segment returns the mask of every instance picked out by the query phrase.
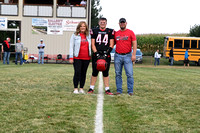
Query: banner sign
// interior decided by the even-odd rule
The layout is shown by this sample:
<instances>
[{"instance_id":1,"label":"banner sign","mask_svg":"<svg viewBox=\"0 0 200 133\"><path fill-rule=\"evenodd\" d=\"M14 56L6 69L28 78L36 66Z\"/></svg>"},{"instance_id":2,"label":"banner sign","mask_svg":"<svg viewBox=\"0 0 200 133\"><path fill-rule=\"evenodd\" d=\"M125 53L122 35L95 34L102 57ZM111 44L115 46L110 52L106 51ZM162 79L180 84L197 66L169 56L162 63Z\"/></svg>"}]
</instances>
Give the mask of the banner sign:
<instances>
[{"instance_id":1,"label":"banner sign","mask_svg":"<svg viewBox=\"0 0 200 133\"><path fill-rule=\"evenodd\" d=\"M47 34L47 30L48 20L47 19L39 18L32 18L32 34Z\"/></svg>"},{"instance_id":2,"label":"banner sign","mask_svg":"<svg viewBox=\"0 0 200 133\"><path fill-rule=\"evenodd\" d=\"M76 28L78 24L82 21L86 21L84 20L75 20L77 19L73 20L69 19L64 19L63 22L63 31L76 31Z\"/></svg>"},{"instance_id":3,"label":"banner sign","mask_svg":"<svg viewBox=\"0 0 200 133\"><path fill-rule=\"evenodd\" d=\"M63 33L63 24L62 26L63 20L61 19L48 19L48 23L47 34L60 35L64 34Z\"/></svg>"},{"instance_id":4,"label":"banner sign","mask_svg":"<svg viewBox=\"0 0 200 133\"><path fill-rule=\"evenodd\" d=\"M0 29L7 29L7 18L0 18Z\"/></svg>"},{"instance_id":5,"label":"banner sign","mask_svg":"<svg viewBox=\"0 0 200 133\"><path fill-rule=\"evenodd\" d=\"M82 21L87 21L85 20L81 20L73 19L75 20L69 19L50 19L36 18L32 18L32 34L42 34L59 35L63 35L63 31L74 31L72 32L76 31L77 25Z\"/></svg>"}]
</instances>

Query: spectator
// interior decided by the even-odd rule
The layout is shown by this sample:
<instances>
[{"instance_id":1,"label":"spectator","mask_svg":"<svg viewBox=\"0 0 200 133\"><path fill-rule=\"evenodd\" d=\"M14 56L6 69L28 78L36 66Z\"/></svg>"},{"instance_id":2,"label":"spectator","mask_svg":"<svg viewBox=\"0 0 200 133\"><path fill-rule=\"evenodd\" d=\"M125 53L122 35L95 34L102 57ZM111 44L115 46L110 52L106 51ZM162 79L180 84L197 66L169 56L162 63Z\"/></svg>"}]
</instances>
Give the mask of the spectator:
<instances>
[{"instance_id":1,"label":"spectator","mask_svg":"<svg viewBox=\"0 0 200 133\"><path fill-rule=\"evenodd\" d=\"M9 65L10 51L11 45L10 44L10 40L11 40L8 36L7 39L3 42L2 47L2 53L4 53L3 64L5 64L7 60L7 65L8 63Z\"/></svg>"},{"instance_id":2,"label":"spectator","mask_svg":"<svg viewBox=\"0 0 200 133\"><path fill-rule=\"evenodd\" d=\"M12 4L13 2L13 0L9 0L9 4Z\"/></svg>"},{"instance_id":3,"label":"spectator","mask_svg":"<svg viewBox=\"0 0 200 133\"><path fill-rule=\"evenodd\" d=\"M155 60L154 64L156 67L156 63L158 66L160 64L160 60L161 54L159 54L159 51L158 48L154 55Z\"/></svg>"},{"instance_id":4,"label":"spectator","mask_svg":"<svg viewBox=\"0 0 200 133\"><path fill-rule=\"evenodd\" d=\"M172 47L170 51L170 55L169 53L170 57L169 56L170 65L172 66L174 61L173 50L175 48Z\"/></svg>"},{"instance_id":5,"label":"spectator","mask_svg":"<svg viewBox=\"0 0 200 133\"><path fill-rule=\"evenodd\" d=\"M105 18L100 18L99 21L99 28L95 28L91 30L91 34L92 48L94 54L92 56L92 73L90 85L90 90L89 88L88 93L93 93L95 84L96 82L99 71L96 67L97 67L96 62L99 58L100 57L104 56L107 63L107 69L102 72L103 74L103 78L105 89L105 94L109 95L113 95L110 90L109 87L109 71L111 58L110 56L110 52L112 51L114 44L114 30L109 28L106 28L107 23L107 19Z\"/></svg>"},{"instance_id":6,"label":"spectator","mask_svg":"<svg viewBox=\"0 0 200 133\"><path fill-rule=\"evenodd\" d=\"M88 3L84 0L82 0L80 3L81 6L86 6L87 4Z\"/></svg>"},{"instance_id":7,"label":"spectator","mask_svg":"<svg viewBox=\"0 0 200 133\"><path fill-rule=\"evenodd\" d=\"M189 68L189 59L188 56L189 58L188 49L186 49L184 59L184 67L186 64Z\"/></svg>"},{"instance_id":8,"label":"spectator","mask_svg":"<svg viewBox=\"0 0 200 133\"><path fill-rule=\"evenodd\" d=\"M44 52L45 44L43 43L43 39L41 39L40 42L40 44L38 44L39 53L38 64L41 64L39 63L44 64ZM41 60L42 57L42 62Z\"/></svg>"},{"instance_id":9,"label":"spectator","mask_svg":"<svg viewBox=\"0 0 200 133\"><path fill-rule=\"evenodd\" d=\"M65 0L67 1L63 4L67 6L68 5L70 5L69 0Z\"/></svg>"},{"instance_id":10,"label":"spectator","mask_svg":"<svg viewBox=\"0 0 200 133\"><path fill-rule=\"evenodd\" d=\"M82 21L77 25L76 32L71 36L70 43L70 49L69 53L70 57L69 63L73 63L74 69L74 75L73 79L74 89L73 93L77 94L80 93L85 93L83 88L85 83L87 70L90 61L91 51L91 38L89 34L88 26L87 26L86 22ZM78 85L80 82L80 89L78 93Z\"/></svg>"},{"instance_id":11,"label":"spectator","mask_svg":"<svg viewBox=\"0 0 200 133\"><path fill-rule=\"evenodd\" d=\"M137 43L136 37L133 31L129 29L126 28L127 24L126 20L125 18L121 18L119 21L120 30L115 33L116 51L114 59L114 64L115 68L117 92L116 95L118 95L122 93L123 92L122 85L122 73L123 65L125 70L127 78L127 86L128 90L127 91L130 96L134 95L133 94L134 79L133 76L133 61L134 63L136 59ZM133 53L132 51L133 49Z\"/></svg>"},{"instance_id":12,"label":"spectator","mask_svg":"<svg viewBox=\"0 0 200 133\"><path fill-rule=\"evenodd\" d=\"M16 51L15 55L16 54L15 59L15 63L17 66L18 59L18 55L20 59L20 65L24 64L23 63L22 56L23 47L23 43L21 43L20 37L19 39L18 37L17 42L15 45L15 53Z\"/></svg>"}]
</instances>

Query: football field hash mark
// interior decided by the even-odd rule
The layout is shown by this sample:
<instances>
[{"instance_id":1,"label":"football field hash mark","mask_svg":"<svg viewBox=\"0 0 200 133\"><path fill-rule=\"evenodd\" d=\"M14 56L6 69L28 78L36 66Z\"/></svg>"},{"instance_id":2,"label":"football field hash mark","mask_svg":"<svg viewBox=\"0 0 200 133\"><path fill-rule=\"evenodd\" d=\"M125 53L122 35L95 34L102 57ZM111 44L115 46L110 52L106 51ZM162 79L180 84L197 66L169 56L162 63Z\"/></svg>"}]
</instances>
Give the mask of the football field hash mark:
<instances>
[{"instance_id":1,"label":"football field hash mark","mask_svg":"<svg viewBox=\"0 0 200 133\"><path fill-rule=\"evenodd\" d=\"M95 126L95 133L103 133L103 103L104 99L103 88L103 83L102 72L100 72L99 75L99 84L98 88L97 103L96 113Z\"/></svg>"}]
</instances>

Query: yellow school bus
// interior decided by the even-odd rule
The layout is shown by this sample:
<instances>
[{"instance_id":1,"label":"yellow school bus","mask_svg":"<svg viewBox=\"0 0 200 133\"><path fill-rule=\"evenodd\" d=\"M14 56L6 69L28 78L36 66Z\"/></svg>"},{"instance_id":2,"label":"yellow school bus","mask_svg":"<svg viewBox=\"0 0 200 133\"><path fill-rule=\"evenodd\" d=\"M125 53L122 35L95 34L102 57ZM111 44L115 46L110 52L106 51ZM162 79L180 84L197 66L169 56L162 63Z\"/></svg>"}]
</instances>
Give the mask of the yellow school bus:
<instances>
[{"instance_id":1,"label":"yellow school bus","mask_svg":"<svg viewBox=\"0 0 200 133\"><path fill-rule=\"evenodd\" d=\"M194 61L197 65L200 65L200 38L196 37L174 37L168 36L164 38L164 45L163 56L167 58L169 58L169 54L172 47L174 48L173 52L174 56L174 60L177 61L182 61L184 60L184 56L186 49L188 49L189 59L190 61Z\"/></svg>"}]
</instances>

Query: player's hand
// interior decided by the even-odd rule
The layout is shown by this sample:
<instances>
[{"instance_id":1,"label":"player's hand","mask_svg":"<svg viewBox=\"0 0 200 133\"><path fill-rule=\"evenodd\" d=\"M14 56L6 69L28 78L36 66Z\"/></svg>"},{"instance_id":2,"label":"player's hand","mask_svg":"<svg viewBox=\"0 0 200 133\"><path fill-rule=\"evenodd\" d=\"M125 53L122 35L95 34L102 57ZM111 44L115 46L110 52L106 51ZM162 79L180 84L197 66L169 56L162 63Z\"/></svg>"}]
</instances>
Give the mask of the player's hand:
<instances>
[{"instance_id":1,"label":"player's hand","mask_svg":"<svg viewBox=\"0 0 200 133\"><path fill-rule=\"evenodd\" d=\"M107 55L109 55L113 48L109 47L107 51Z\"/></svg>"},{"instance_id":2,"label":"player's hand","mask_svg":"<svg viewBox=\"0 0 200 133\"><path fill-rule=\"evenodd\" d=\"M97 58L100 58L100 55L98 51L97 51L94 53Z\"/></svg>"},{"instance_id":3,"label":"player's hand","mask_svg":"<svg viewBox=\"0 0 200 133\"><path fill-rule=\"evenodd\" d=\"M132 55L131 59L133 63L134 62L136 61L136 55Z\"/></svg>"},{"instance_id":4,"label":"player's hand","mask_svg":"<svg viewBox=\"0 0 200 133\"><path fill-rule=\"evenodd\" d=\"M106 58L108 57L108 54L106 53L104 53L103 57Z\"/></svg>"}]
</instances>

